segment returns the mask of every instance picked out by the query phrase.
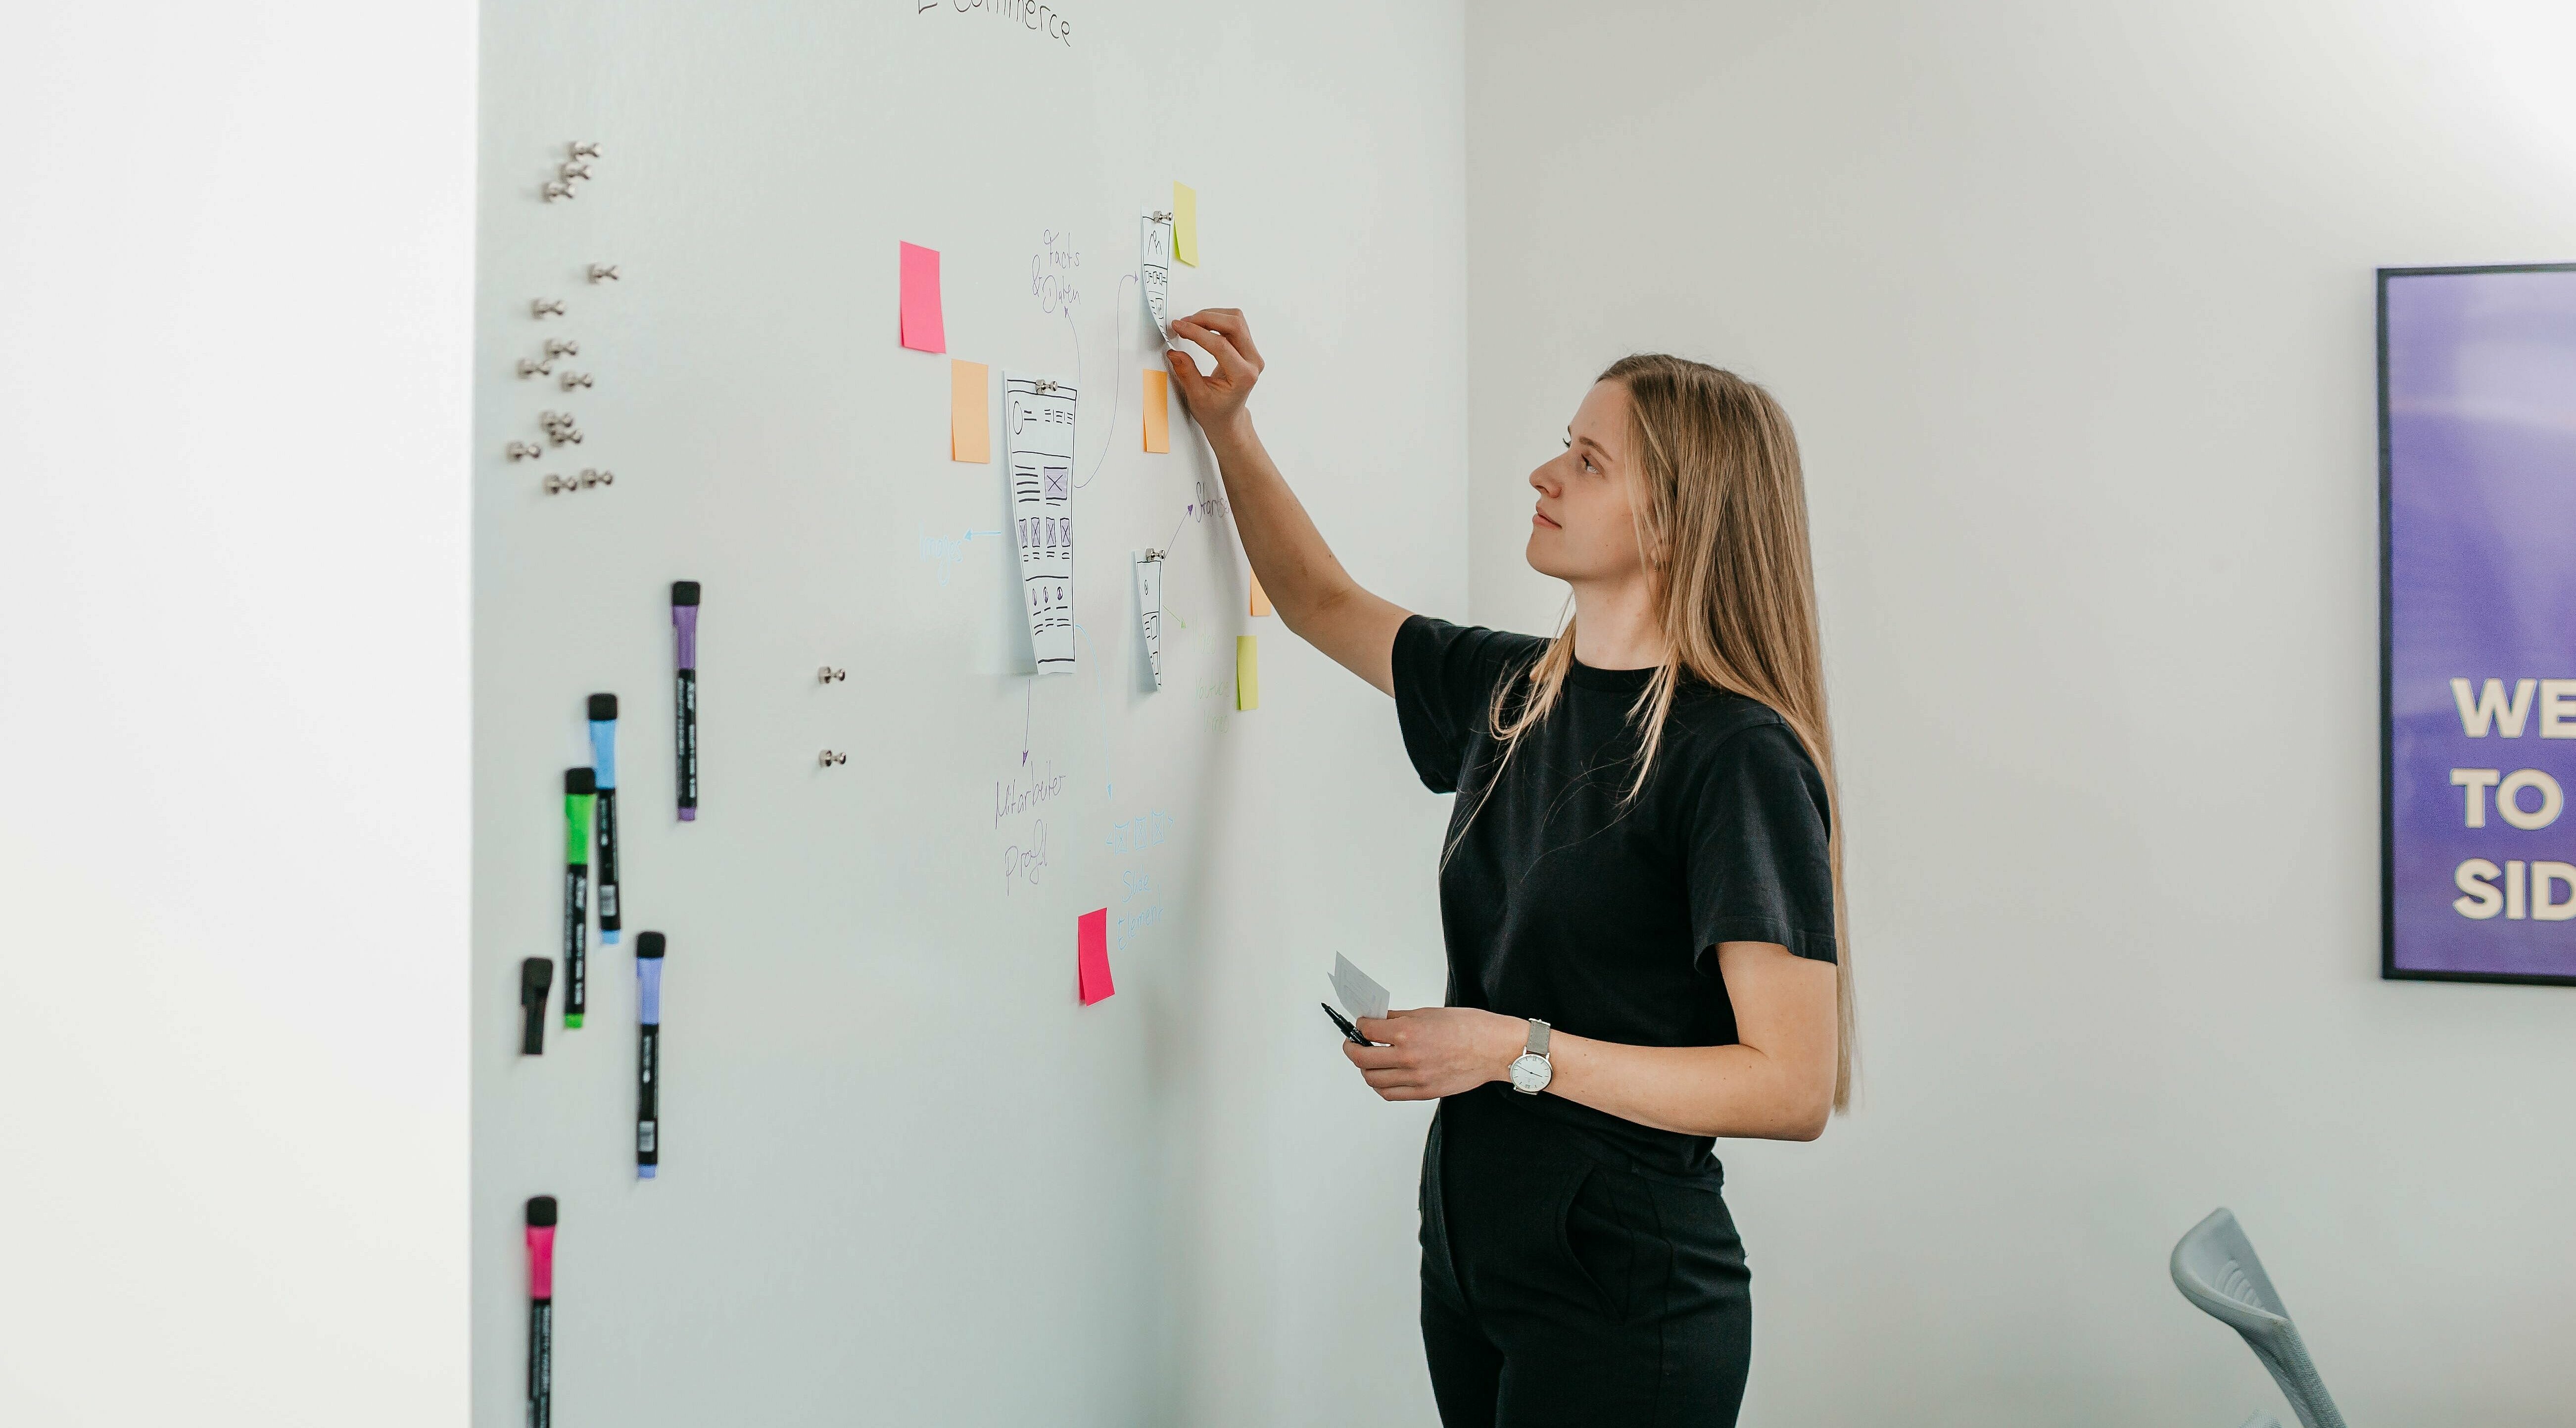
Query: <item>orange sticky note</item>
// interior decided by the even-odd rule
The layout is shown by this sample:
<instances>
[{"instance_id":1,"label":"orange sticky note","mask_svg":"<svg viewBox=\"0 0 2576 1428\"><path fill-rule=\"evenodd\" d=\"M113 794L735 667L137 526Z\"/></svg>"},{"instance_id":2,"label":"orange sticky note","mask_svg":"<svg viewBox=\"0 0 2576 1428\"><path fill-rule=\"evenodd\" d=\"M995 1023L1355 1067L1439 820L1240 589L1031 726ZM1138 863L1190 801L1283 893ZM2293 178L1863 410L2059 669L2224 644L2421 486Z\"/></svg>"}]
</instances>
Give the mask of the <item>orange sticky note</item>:
<instances>
[{"instance_id":1,"label":"orange sticky note","mask_svg":"<svg viewBox=\"0 0 2576 1428\"><path fill-rule=\"evenodd\" d=\"M1251 576L1249 606L1249 614L1254 617L1265 617L1273 614L1273 608L1255 573Z\"/></svg>"},{"instance_id":2,"label":"orange sticky note","mask_svg":"<svg viewBox=\"0 0 2576 1428\"><path fill-rule=\"evenodd\" d=\"M1170 449L1168 408L1170 373L1166 370L1149 368L1144 371L1143 400L1143 450L1148 453L1168 453Z\"/></svg>"},{"instance_id":3,"label":"orange sticky note","mask_svg":"<svg viewBox=\"0 0 2576 1428\"><path fill-rule=\"evenodd\" d=\"M944 321L941 293L939 252L905 242L900 244L900 335L902 347L934 353L945 352Z\"/></svg>"},{"instance_id":4,"label":"orange sticky note","mask_svg":"<svg viewBox=\"0 0 2576 1428\"><path fill-rule=\"evenodd\" d=\"M1088 1006L1113 995L1115 990L1108 958L1106 907L1078 916L1077 927L1079 996L1082 1004Z\"/></svg>"},{"instance_id":5,"label":"orange sticky note","mask_svg":"<svg viewBox=\"0 0 2576 1428\"><path fill-rule=\"evenodd\" d=\"M952 461L990 463L988 384L989 369L985 364L952 359L952 400L951 405Z\"/></svg>"}]
</instances>

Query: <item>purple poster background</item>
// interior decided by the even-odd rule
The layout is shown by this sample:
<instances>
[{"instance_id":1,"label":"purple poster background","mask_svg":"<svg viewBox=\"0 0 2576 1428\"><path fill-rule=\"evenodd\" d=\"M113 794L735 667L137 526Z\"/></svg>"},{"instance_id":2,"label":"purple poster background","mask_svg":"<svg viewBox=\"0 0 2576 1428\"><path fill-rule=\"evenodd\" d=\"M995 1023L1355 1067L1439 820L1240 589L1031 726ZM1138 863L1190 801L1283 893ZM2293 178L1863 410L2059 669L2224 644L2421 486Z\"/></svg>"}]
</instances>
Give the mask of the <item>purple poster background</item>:
<instances>
[{"instance_id":1,"label":"purple poster background","mask_svg":"<svg viewBox=\"0 0 2576 1428\"><path fill-rule=\"evenodd\" d=\"M2576 870L2576 270L2384 271L2381 290L2386 629L2385 975L2576 980L2576 888L2558 870ZM2497 699L2482 738L2470 734L2452 680L2467 679L2472 700ZM2496 806L2497 788L2455 786L2455 769L2477 784L2490 769L2503 781L2526 769L2510 810ZM2522 828L2547 810L2554 785L2566 807L2543 826Z\"/></svg>"}]
</instances>

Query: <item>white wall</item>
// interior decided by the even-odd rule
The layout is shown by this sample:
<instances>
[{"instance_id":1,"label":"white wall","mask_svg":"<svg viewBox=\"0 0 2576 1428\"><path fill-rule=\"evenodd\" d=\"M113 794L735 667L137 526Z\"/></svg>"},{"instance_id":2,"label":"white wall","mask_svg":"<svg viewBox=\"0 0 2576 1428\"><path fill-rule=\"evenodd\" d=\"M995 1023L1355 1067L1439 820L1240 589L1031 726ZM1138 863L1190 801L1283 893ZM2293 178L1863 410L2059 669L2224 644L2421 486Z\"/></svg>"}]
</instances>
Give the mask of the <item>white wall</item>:
<instances>
[{"instance_id":1,"label":"white wall","mask_svg":"<svg viewBox=\"0 0 2576 1428\"><path fill-rule=\"evenodd\" d=\"M1185 427L1168 456L1140 451L1141 306L1132 283L1138 213L1186 179L1199 190L1203 265L1174 270L1177 301L1248 308L1274 367L1261 399L1265 432L1347 557L1402 600L1465 607L1464 44L1459 6L1335 2L1282 14L1169 0L1075 0L1067 46L978 8L792 0L753 6L556 0L486 6L476 443L475 1423L517 1424L524 1356L524 1197L559 1196L556 1394L563 1421L842 1423L1422 1423L1430 1413L1415 1327L1414 1178L1425 1114L1382 1106L1351 1073L1316 1005L1337 948L1421 1001L1442 985L1432 870L1445 806L1409 776L1389 703L1247 609L1231 529L1189 513L1214 470ZM1031 682L1001 466L948 460L948 359L897 347L897 242L939 248L952 355L1079 381L1081 673ZM516 1055L518 962L555 950L564 767L587 763L582 697L619 692L626 927L666 931L661 1175L633 1177L633 944L592 950L588 1025ZM703 813L672 817L669 581L702 580ZM1118 994L1087 1009L1073 995L1076 915L1163 913L1112 948ZM1144 691L1127 553L1166 544L1164 690ZM513 374L548 336L572 337L596 386L573 394ZM502 458L545 408L576 412L587 439L534 465ZM1070 230L1071 320L1030 287L1041 236ZM577 200L547 205L537 190L572 138L605 146ZM995 818L995 786L1037 770L1066 780L1042 813ZM1261 638L1261 708L1232 712L1234 635ZM998 871L1044 820L1051 863L1036 887ZM547 497L542 473L612 468L613 487ZM1159 846L1119 846L1115 829L1160 814ZM614 287L583 282L587 262L620 264ZM567 299L561 321L530 316L535 296Z\"/></svg>"},{"instance_id":2,"label":"white wall","mask_svg":"<svg viewBox=\"0 0 2576 1428\"><path fill-rule=\"evenodd\" d=\"M2185 1306L2165 1277L2170 1243L2215 1204L2238 1211L2354 1423L2555 1423L2576 1383L2569 1363L2576 999L2560 989L2382 983L2378 978L2373 266L2576 257L2576 100L2562 73L2576 23L2564 6L2205 0L2147 5L1810 3L1567 5L1479 5L1468 41L1475 610L1482 620L1544 629L1557 599L1521 562L1528 468L1550 451L1588 376L1628 349L1674 348L1767 382L1799 425L1807 461L1846 802L1865 1076L1863 1107L1815 1145L1732 1147L1730 1189L1756 1271L1757 1341L1749 1424L2231 1424L2276 1395L2232 1335Z\"/></svg>"},{"instance_id":3,"label":"white wall","mask_svg":"<svg viewBox=\"0 0 2576 1428\"><path fill-rule=\"evenodd\" d=\"M0 670L0 749L7 750L0 862L0 1420L16 1424L454 1424L466 1397L467 492L475 16L470 3L363 6L266 0L248 4L105 3L13 7L0 57L0 519L10 632Z\"/></svg>"}]
</instances>

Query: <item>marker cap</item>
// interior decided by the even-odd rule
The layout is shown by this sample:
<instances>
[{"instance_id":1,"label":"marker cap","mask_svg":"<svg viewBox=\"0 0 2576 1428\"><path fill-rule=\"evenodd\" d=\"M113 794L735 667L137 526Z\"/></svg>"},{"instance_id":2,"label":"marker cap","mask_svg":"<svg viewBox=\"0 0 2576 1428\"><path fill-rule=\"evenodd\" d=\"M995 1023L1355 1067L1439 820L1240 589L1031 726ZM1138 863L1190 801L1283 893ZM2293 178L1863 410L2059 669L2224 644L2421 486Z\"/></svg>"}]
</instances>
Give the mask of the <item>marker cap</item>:
<instances>
[{"instance_id":1,"label":"marker cap","mask_svg":"<svg viewBox=\"0 0 2576 1428\"><path fill-rule=\"evenodd\" d=\"M683 580L673 582L671 593L671 603L676 606L695 606L701 603L701 587L699 582L691 580Z\"/></svg>"},{"instance_id":2,"label":"marker cap","mask_svg":"<svg viewBox=\"0 0 2576 1428\"><path fill-rule=\"evenodd\" d=\"M637 958L660 958L666 956L666 939L663 933L656 931L640 932L634 954Z\"/></svg>"},{"instance_id":3,"label":"marker cap","mask_svg":"<svg viewBox=\"0 0 2576 1428\"><path fill-rule=\"evenodd\" d=\"M552 1296L553 1251L558 1215L557 1202L554 1196L540 1195L527 1200L525 1237L530 1257L530 1295L532 1299L550 1301Z\"/></svg>"},{"instance_id":4,"label":"marker cap","mask_svg":"<svg viewBox=\"0 0 2576 1428\"><path fill-rule=\"evenodd\" d=\"M543 1055L544 1012L548 1002L553 975L553 963L545 958L531 957L523 960L520 993L523 1022L520 1050L523 1055Z\"/></svg>"},{"instance_id":5,"label":"marker cap","mask_svg":"<svg viewBox=\"0 0 2576 1428\"><path fill-rule=\"evenodd\" d=\"M564 789L567 795L587 795L596 793L596 780L594 770L589 767L566 769L564 777Z\"/></svg>"},{"instance_id":6,"label":"marker cap","mask_svg":"<svg viewBox=\"0 0 2576 1428\"><path fill-rule=\"evenodd\" d=\"M612 693L596 693L589 696L587 704L589 719L595 721L615 720L618 716L618 697Z\"/></svg>"}]
</instances>

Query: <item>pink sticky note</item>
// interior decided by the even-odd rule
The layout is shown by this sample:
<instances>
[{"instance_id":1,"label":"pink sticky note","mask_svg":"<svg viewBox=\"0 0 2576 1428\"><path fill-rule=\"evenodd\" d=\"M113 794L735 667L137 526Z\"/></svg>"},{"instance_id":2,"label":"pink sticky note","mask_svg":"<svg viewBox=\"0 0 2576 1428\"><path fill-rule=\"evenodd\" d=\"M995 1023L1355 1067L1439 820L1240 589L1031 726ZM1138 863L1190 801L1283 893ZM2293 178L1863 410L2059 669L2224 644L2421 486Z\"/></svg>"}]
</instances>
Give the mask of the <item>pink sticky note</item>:
<instances>
[{"instance_id":1,"label":"pink sticky note","mask_svg":"<svg viewBox=\"0 0 2576 1428\"><path fill-rule=\"evenodd\" d=\"M901 304L900 327L901 345L907 348L936 353L945 352L944 319L941 293L939 252L905 242L900 244L901 270Z\"/></svg>"},{"instance_id":2,"label":"pink sticky note","mask_svg":"<svg viewBox=\"0 0 2576 1428\"><path fill-rule=\"evenodd\" d=\"M1105 907L1079 916L1077 926L1079 995L1083 1005L1090 1005L1115 994L1108 956L1107 931L1107 911Z\"/></svg>"}]
</instances>

